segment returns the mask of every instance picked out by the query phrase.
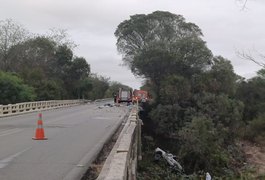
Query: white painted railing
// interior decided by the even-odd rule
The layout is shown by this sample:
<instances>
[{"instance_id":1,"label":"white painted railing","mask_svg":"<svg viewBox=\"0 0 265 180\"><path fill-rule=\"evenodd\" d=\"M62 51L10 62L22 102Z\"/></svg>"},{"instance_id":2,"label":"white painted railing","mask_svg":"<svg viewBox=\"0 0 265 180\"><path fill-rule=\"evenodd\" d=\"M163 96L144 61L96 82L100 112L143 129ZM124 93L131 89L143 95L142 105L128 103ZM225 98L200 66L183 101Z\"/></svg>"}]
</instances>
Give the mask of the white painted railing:
<instances>
[{"instance_id":1,"label":"white painted railing","mask_svg":"<svg viewBox=\"0 0 265 180\"><path fill-rule=\"evenodd\" d=\"M32 102L28 102L13 104L4 105L0 105L0 117L13 115L17 114L21 114L23 113L36 111L43 110L58 108L63 107L76 105L80 104L84 102L83 100L53 100L49 101L42 101Z\"/></svg>"}]
</instances>

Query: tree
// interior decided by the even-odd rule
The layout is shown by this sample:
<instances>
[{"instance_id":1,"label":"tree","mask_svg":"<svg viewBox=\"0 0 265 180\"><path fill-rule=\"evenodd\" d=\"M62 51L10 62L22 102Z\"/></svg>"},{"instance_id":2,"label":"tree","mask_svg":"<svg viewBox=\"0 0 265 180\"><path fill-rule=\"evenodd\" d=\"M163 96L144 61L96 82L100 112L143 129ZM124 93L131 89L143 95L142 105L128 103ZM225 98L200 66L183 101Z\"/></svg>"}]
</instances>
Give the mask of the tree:
<instances>
[{"instance_id":1,"label":"tree","mask_svg":"<svg viewBox=\"0 0 265 180\"><path fill-rule=\"evenodd\" d=\"M83 98L81 99L85 99L87 95L88 98L89 91L92 90L93 86L92 87L92 83L90 79L91 78L85 78L79 81L78 82L77 89L78 99Z\"/></svg>"},{"instance_id":2,"label":"tree","mask_svg":"<svg viewBox=\"0 0 265 180\"><path fill-rule=\"evenodd\" d=\"M54 80L41 80L37 83L39 84L35 84L36 94L37 92L37 98L35 98L39 101L46 100L55 100L62 99L65 92L65 91L60 83Z\"/></svg>"},{"instance_id":3,"label":"tree","mask_svg":"<svg viewBox=\"0 0 265 180\"><path fill-rule=\"evenodd\" d=\"M23 83L22 79L15 75L14 75L0 71L0 104L9 104L21 102L33 101L34 100L36 96L33 88Z\"/></svg>"},{"instance_id":4,"label":"tree","mask_svg":"<svg viewBox=\"0 0 265 180\"><path fill-rule=\"evenodd\" d=\"M183 17L166 12L157 11L147 15L133 15L130 19L120 23L115 33L118 51L122 54L124 63L129 66L134 74L146 78L146 87L155 93L156 102L149 107L150 111L146 113L150 121L145 121L151 132L164 140L168 142L175 142L171 147L173 150L176 145L181 145L177 150L185 164L191 171L208 168L214 170L214 172L223 174L228 162L233 162L233 155L223 147L229 145L234 146L238 131L237 131L242 123L243 103L234 98L238 77L234 72L230 61L220 56L214 57L202 39L202 34L198 26L192 23L187 23Z\"/></svg>"},{"instance_id":5,"label":"tree","mask_svg":"<svg viewBox=\"0 0 265 180\"><path fill-rule=\"evenodd\" d=\"M191 86L189 80L183 77L184 76L171 75L173 76L168 76L161 84L160 92L159 94L161 97L161 102L164 104L172 104L170 105L176 104L183 103L181 102L188 101L191 97Z\"/></svg>"},{"instance_id":6,"label":"tree","mask_svg":"<svg viewBox=\"0 0 265 180\"><path fill-rule=\"evenodd\" d=\"M247 126L246 129L245 137L246 139L257 143L263 145L265 144L264 139L265 141L265 114L263 113L264 114L259 114L259 116L258 117L251 120Z\"/></svg>"},{"instance_id":7,"label":"tree","mask_svg":"<svg viewBox=\"0 0 265 180\"><path fill-rule=\"evenodd\" d=\"M86 80L89 76L90 72L90 66L87 62L85 58L81 57L75 57L70 63L69 65L64 66L62 66L66 68L62 71L66 71L62 74L63 76L64 86L68 93L70 99L71 98L80 98L81 94L81 87L82 85L83 87L84 83L88 81ZM86 88L84 89L88 89L90 88Z\"/></svg>"},{"instance_id":8,"label":"tree","mask_svg":"<svg viewBox=\"0 0 265 180\"><path fill-rule=\"evenodd\" d=\"M29 32L21 25L15 22L11 19L8 19L0 21L0 70L7 71L8 69L9 64L8 57L8 52L11 47L15 45L23 42L28 39L29 35Z\"/></svg>"},{"instance_id":9,"label":"tree","mask_svg":"<svg viewBox=\"0 0 265 180\"><path fill-rule=\"evenodd\" d=\"M99 76L95 74L93 74L89 77L92 84L92 90L88 93L88 97L93 100L98 99L104 98L104 96L109 87L109 78L104 78L106 77Z\"/></svg>"},{"instance_id":10,"label":"tree","mask_svg":"<svg viewBox=\"0 0 265 180\"><path fill-rule=\"evenodd\" d=\"M157 48L163 46L158 49L163 50L170 52L178 53L182 49L186 50L177 55L184 56L186 62L189 62L189 55L194 55L191 50L196 50L196 46L205 46L205 43L201 39L202 33L198 26L194 24L190 23L186 23L184 18L180 15L171 14L170 12L156 11L151 14L145 15L144 14L131 16L130 20L127 20L119 24L118 28L115 32L115 36L117 37L117 46L118 50L123 56L123 61L129 65L132 68L133 72L137 71L137 67L133 67L133 62L135 57L145 50ZM193 61L197 61L197 66L209 62L208 59L202 61L202 57L212 56L211 55L210 51L206 48L208 54L204 54L201 58L194 59ZM187 41L193 40L193 44L189 44Z\"/></svg>"},{"instance_id":11,"label":"tree","mask_svg":"<svg viewBox=\"0 0 265 180\"><path fill-rule=\"evenodd\" d=\"M78 80L82 79L83 78L88 77L90 73L90 66L87 62L85 58L81 57L75 57L71 64L69 71L69 73L71 77L71 79Z\"/></svg>"},{"instance_id":12,"label":"tree","mask_svg":"<svg viewBox=\"0 0 265 180\"><path fill-rule=\"evenodd\" d=\"M77 46L75 43L70 37L66 29L59 29L54 28L50 29L46 34L45 37L54 42L59 46L65 46L72 50Z\"/></svg>"},{"instance_id":13,"label":"tree","mask_svg":"<svg viewBox=\"0 0 265 180\"><path fill-rule=\"evenodd\" d=\"M216 94L227 94L231 96L232 98L235 94L236 90L236 82L240 77L234 73L233 66L232 66L230 61L220 56L217 56L213 58L213 63L209 69L203 73L194 75L191 79L194 93L201 92L208 92Z\"/></svg>"},{"instance_id":14,"label":"tree","mask_svg":"<svg viewBox=\"0 0 265 180\"><path fill-rule=\"evenodd\" d=\"M57 66L62 66L69 65L71 62L73 58L73 53L71 49L67 46L65 45L61 45L63 46L58 46L57 50L56 48L56 52L55 54L57 62Z\"/></svg>"},{"instance_id":15,"label":"tree","mask_svg":"<svg viewBox=\"0 0 265 180\"><path fill-rule=\"evenodd\" d=\"M212 120L204 116L194 117L190 123L185 127L178 133L181 138L181 149L179 155L183 158L183 163L187 172L188 173L199 172L197 171L206 170L212 172L215 174L223 174L224 170L227 166L229 162L229 154L227 150L222 148L223 137L218 135L217 129L214 126Z\"/></svg>"},{"instance_id":16,"label":"tree","mask_svg":"<svg viewBox=\"0 0 265 180\"><path fill-rule=\"evenodd\" d=\"M103 98L106 90L109 86L107 78L96 76L89 77L90 73L90 67L85 58L74 56L73 50L77 45L70 39L66 30L58 29L51 29L46 35L40 35L30 36L28 31L25 28L9 19L4 21L0 21L0 70L15 73L24 80L23 81L34 88L37 95L36 99L39 100L62 99L77 98L92 96L94 98L98 97ZM89 92L93 86L97 92Z\"/></svg>"},{"instance_id":17,"label":"tree","mask_svg":"<svg viewBox=\"0 0 265 180\"><path fill-rule=\"evenodd\" d=\"M37 99L42 100L47 100L52 98L56 99L69 98L77 98L81 96L80 88L84 89L82 86L84 78L88 78L90 71L90 67L85 58L79 57L73 57L73 52L66 44L62 45L58 45L55 41L43 36L37 36L26 41L18 44L11 47L8 52L9 56L9 63L8 70L14 72L18 73L26 82L35 88L38 95Z\"/></svg>"},{"instance_id":18,"label":"tree","mask_svg":"<svg viewBox=\"0 0 265 180\"><path fill-rule=\"evenodd\" d=\"M109 97L107 98L112 97L113 97L114 94L118 92L119 88L130 90L131 88L128 86L118 82L114 81L115 82L110 82L109 85L109 87L105 93L104 97Z\"/></svg>"},{"instance_id":19,"label":"tree","mask_svg":"<svg viewBox=\"0 0 265 180\"><path fill-rule=\"evenodd\" d=\"M36 69L40 69L43 73L43 77L47 78L51 72L51 70L53 67L53 61L55 61L55 53L56 49L55 47L55 43L44 37L36 37L31 39L30 39L22 43L12 46L8 52L9 59L8 57L9 64L8 69L8 70L12 72L16 72L22 75L22 79L23 77L27 82L27 74L32 70Z\"/></svg>"},{"instance_id":20,"label":"tree","mask_svg":"<svg viewBox=\"0 0 265 180\"><path fill-rule=\"evenodd\" d=\"M136 75L142 76L150 80L154 86L155 91L158 95L161 84L161 81L167 76L172 74L180 74L183 76L190 76L195 73L198 73L206 69L211 63L212 54L210 50L206 47L205 42L201 39L202 33L198 26L192 23L187 23L181 15L177 15L161 11L156 11L151 14L145 15L144 14L131 16L130 20L127 20L119 24L118 28L115 32L115 36L117 37L117 46L118 50L123 56L123 61L131 68L132 72Z\"/></svg>"},{"instance_id":21,"label":"tree","mask_svg":"<svg viewBox=\"0 0 265 180\"><path fill-rule=\"evenodd\" d=\"M255 118L256 118L264 112L265 104L265 82L264 69L263 69L258 72L258 76L252 78L246 81L243 81L238 84L237 93L237 98L243 102L244 102L245 106L244 113L244 118L243 118L245 122L248 122Z\"/></svg>"},{"instance_id":22,"label":"tree","mask_svg":"<svg viewBox=\"0 0 265 180\"><path fill-rule=\"evenodd\" d=\"M183 127L185 122L184 121L183 117L184 113L185 110L178 105L179 104L176 104L172 105L159 105L150 112L149 115L153 122L153 131L158 135L161 137L164 137L169 139L175 137L179 129L180 131L181 127Z\"/></svg>"}]
</instances>

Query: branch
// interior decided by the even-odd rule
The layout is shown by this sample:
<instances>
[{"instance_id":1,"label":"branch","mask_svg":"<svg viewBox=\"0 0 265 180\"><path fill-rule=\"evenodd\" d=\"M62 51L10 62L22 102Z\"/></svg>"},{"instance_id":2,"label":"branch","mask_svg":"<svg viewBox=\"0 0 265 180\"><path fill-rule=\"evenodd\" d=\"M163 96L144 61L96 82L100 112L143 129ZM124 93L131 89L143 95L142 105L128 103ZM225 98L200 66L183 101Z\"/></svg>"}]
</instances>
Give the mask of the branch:
<instances>
[{"instance_id":1,"label":"branch","mask_svg":"<svg viewBox=\"0 0 265 180\"><path fill-rule=\"evenodd\" d=\"M247 0L245 0L243 3L242 10L246 9Z\"/></svg>"},{"instance_id":2,"label":"branch","mask_svg":"<svg viewBox=\"0 0 265 180\"><path fill-rule=\"evenodd\" d=\"M241 51L237 51L236 53L238 56L239 57L242 59L248 60L251 61L260 66L263 68L265 68L265 63L263 62L257 61L250 52L248 53L247 53L243 51L239 52ZM263 59L264 62L265 60L265 55L260 53L258 53L258 56Z\"/></svg>"},{"instance_id":3,"label":"branch","mask_svg":"<svg viewBox=\"0 0 265 180\"><path fill-rule=\"evenodd\" d=\"M242 11L248 8L246 6L248 0L237 0L238 3L239 1L240 7L242 5L241 9Z\"/></svg>"}]
</instances>

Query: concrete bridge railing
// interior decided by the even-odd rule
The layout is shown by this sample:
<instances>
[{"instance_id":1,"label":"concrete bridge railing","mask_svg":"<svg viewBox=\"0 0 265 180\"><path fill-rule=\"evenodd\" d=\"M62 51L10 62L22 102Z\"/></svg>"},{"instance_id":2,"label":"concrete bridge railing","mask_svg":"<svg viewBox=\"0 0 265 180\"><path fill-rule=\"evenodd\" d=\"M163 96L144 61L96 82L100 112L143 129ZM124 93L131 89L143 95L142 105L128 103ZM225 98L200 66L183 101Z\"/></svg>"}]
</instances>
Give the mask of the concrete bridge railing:
<instances>
[{"instance_id":1,"label":"concrete bridge railing","mask_svg":"<svg viewBox=\"0 0 265 180\"><path fill-rule=\"evenodd\" d=\"M137 160L141 160L141 127L142 123L138 116L138 112L137 108L131 110L131 112L128 119L123 128L112 150L104 164L104 165L97 179L98 180L136 180L137 172Z\"/></svg>"},{"instance_id":2,"label":"concrete bridge railing","mask_svg":"<svg viewBox=\"0 0 265 180\"><path fill-rule=\"evenodd\" d=\"M69 106L71 106L83 103L85 101L81 100L52 100L50 101L42 101L32 102L28 102L13 104L4 105L0 105L0 117L8 116L13 115L21 114L23 113L37 111L51 109Z\"/></svg>"}]
</instances>

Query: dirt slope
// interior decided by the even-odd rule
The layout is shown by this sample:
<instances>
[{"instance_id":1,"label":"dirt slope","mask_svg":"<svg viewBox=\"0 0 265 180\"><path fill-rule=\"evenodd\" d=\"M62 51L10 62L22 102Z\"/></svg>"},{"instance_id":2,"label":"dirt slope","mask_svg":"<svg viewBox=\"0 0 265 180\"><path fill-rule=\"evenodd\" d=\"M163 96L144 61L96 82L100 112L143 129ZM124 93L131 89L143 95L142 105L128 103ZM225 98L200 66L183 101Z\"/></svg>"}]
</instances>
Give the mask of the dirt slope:
<instances>
[{"instance_id":1,"label":"dirt slope","mask_svg":"<svg viewBox=\"0 0 265 180\"><path fill-rule=\"evenodd\" d=\"M243 149L246 155L247 161L250 164L255 166L257 170L257 174L262 175L260 174L265 174L265 147L263 146L258 146L254 144L247 142L242 143L244 144Z\"/></svg>"}]
</instances>

